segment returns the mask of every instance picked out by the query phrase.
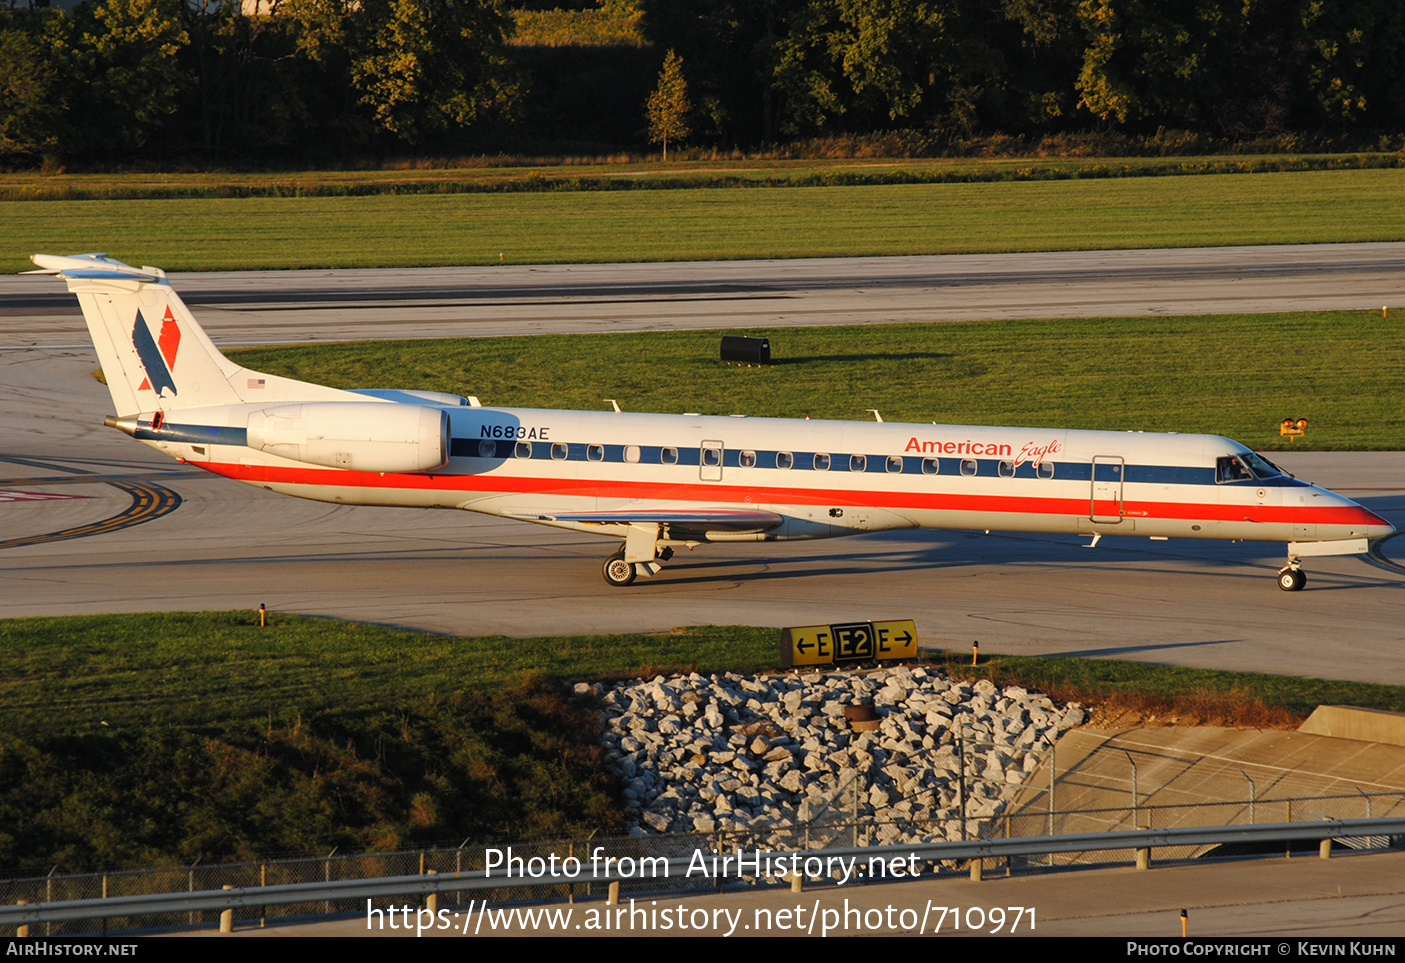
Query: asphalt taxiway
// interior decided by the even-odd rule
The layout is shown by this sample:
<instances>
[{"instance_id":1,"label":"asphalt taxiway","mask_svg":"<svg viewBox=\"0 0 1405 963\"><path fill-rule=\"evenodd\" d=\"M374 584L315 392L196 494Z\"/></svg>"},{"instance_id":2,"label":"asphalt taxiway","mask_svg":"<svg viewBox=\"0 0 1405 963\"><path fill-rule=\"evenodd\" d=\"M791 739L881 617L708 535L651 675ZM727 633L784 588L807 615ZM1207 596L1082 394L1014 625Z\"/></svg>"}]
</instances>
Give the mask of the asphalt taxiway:
<instances>
[{"instance_id":1,"label":"asphalt taxiway","mask_svg":"<svg viewBox=\"0 0 1405 963\"><path fill-rule=\"evenodd\" d=\"M1283 594L1273 581L1284 546L1105 538L1092 550L1085 539L958 532L901 532L808 543L706 546L676 558L658 576L621 591L604 585L599 566L614 542L464 513L337 507L273 495L180 466L101 424L112 408L74 300L51 278L0 278L0 511L0 617L64 613L258 607L461 633L537 634L664 630L693 623L804 624L861 618L914 618L927 644L1020 653L1057 652L1405 684L1404 575L1360 557L1308 559L1308 590ZM1405 302L1405 245L1332 246L953 258L364 272L280 272L176 278L175 283L218 344L680 326L711 327L982 317L1131 314L1399 305ZM1274 457L1286 468L1360 501L1405 529L1405 453L1287 453Z\"/></svg>"},{"instance_id":2,"label":"asphalt taxiway","mask_svg":"<svg viewBox=\"0 0 1405 963\"><path fill-rule=\"evenodd\" d=\"M1046 317L1100 317L1363 308L1399 305L1405 297L1405 243L1353 244L835 259L806 259L640 264L510 266L380 270L261 271L171 275L173 284L219 343L474 336L551 332L564 333ZM73 298L60 285L34 278L0 276L0 312L7 322L3 343L72 343Z\"/></svg>"}]
</instances>

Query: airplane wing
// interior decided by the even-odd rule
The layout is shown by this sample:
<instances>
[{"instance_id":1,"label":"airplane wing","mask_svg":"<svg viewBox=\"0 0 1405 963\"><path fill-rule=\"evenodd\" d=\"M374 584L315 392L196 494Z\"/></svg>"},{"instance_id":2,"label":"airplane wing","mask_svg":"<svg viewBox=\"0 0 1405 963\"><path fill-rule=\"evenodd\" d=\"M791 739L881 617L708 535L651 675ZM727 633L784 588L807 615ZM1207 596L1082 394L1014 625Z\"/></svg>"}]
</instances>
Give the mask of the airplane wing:
<instances>
[{"instance_id":1,"label":"airplane wing","mask_svg":"<svg viewBox=\"0 0 1405 963\"><path fill-rule=\"evenodd\" d=\"M573 522L587 524L651 524L666 525L675 530L696 531L760 532L776 528L783 524L785 518L776 512L719 509L689 510L655 509L625 509L611 511L513 514L509 516L528 521L551 522Z\"/></svg>"}]
</instances>

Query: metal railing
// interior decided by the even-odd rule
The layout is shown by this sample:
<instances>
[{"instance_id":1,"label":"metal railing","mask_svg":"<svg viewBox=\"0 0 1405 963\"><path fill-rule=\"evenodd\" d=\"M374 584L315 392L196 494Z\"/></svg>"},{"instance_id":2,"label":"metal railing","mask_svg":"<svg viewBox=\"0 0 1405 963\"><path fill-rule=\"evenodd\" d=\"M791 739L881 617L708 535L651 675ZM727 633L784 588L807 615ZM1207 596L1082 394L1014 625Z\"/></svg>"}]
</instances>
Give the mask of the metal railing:
<instances>
[{"instance_id":1,"label":"metal railing","mask_svg":"<svg viewBox=\"0 0 1405 963\"><path fill-rule=\"evenodd\" d=\"M825 869L838 860L854 860L870 879L884 875L873 871L895 859L918 862L929 868L952 862L1075 853L1143 850L1290 841L1316 841L1341 837L1389 837L1405 834L1405 818L1389 818L1110 832L943 842L912 846L856 847L789 853L746 854L754 860L721 873L703 856L702 886L698 886L699 848L686 855L656 855L648 861L646 879L636 879L637 864L626 869L617 854L614 869L601 872L588 856L578 864L581 875L591 865L589 884L602 888L613 882L645 883L653 893L716 888L721 878L740 879L770 876L761 867L797 867L806 876L810 859ZM70 924L101 919L141 920L164 915L192 915L233 909L265 913L269 907L353 903L352 912L368 911L379 901L461 892L490 893L494 902L549 895L534 890L563 887L561 876L545 873L535 877L524 861L520 873L509 868L494 876L485 866L452 873L350 879L108 897L104 899L67 899L37 904L0 907L0 925ZM679 837L653 837L657 841L677 841Z\"/></svg>"},{"instance_id":2,"label":"metal railing","mask_svg":"<svg viewBox=\"0 0 1405 963\"><path fill-rule=\"evenodd\" d=\"M836 845L777 851L740 836L668 835L554 843L533 843L188 868L0 881L0 927L35 923L47 935L213 926L221 911L233 908L241 924L362 912L434 893L491 890L493 902L601 898L612 881L627 895L718 891L725 884L778 882L762 871L782 859L818 857L871 859L899 856L921 860L931 873L959 869L975 858L1003 860L1008 867L1055 860L1061 863L1131 861L1137 849L1156 848L1158 860L1175 859L1213 847L1315 842L1324 839L1385 841L1405 833L1405 815L1386 818L1311 820L1284 823L1106 831L1055 835L1014 835L891 846ZM718 875L698 873L699 866L713 870L712 854L759 853L770 857ZM499 868L507 864L508 852L519 872L490 872L490 854ZM563 866L576 859L577 875L546 871L546 865ZM1013 820L1000 827L1009 833Z\"/></svg>"}]
</instances>

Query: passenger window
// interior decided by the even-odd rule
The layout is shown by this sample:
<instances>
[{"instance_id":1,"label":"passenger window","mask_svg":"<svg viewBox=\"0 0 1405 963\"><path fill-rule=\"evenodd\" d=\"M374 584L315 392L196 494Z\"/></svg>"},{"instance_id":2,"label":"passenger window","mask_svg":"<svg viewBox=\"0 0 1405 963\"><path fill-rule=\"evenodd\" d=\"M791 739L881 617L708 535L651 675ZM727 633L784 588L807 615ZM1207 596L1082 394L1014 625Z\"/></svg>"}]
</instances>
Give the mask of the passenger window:
<instances>
[{"instance_id":1,"label":"passenger window","mask_svg":"<svg viewBox=\"0 0 1405 963\"><path fill-rule=\"evenodd\" d=\"M886 464L886 468L889 473L901 473L903 470L903 458L900 456L889 456Z\"/></svg>"},{"instance_id":2,"label":"passenger window","mask_svg":"<svg viewBox=\"0 0 1405 963\"><path fill-rule=\"evenodd\" d=\"M587 460L592 461L603 461L604 457L604 446L596 444L587 445Z\"/></svg>"},{"instance_id":3,"label":"passenger window","mask_svg":"<svg viewBox=\"0 0 1405 963\"><path fill-rule=\"evenodd\" d=\"M721 463L721 450L714 448L705 448L701 450L702 459L701 464L708 467L718 467Z\"/></svg>"},{"instance_id":4,"label":"passenger window","mask_svg":"<svg viewBox=\"0 0 1405 963\"><path fill-rule=\"evenodd\" d=\"M866 456L862 455L851 455L849 463L849 470L852 472L864 472L866 469Z\"/></svg>"},{"instance_id":5,"label":"passenger window","mask_svg":"<svg viewBox=\"0 0 1405 963\"><path fill-rule=\"evenodd\" d=\"M662 464L670 465L677 464L678 460L678 452L676 448L669 447L661 448L660 459Z\"/></svg>"},{"instance_id":6,"label":"passenger window","mask_svg":"<svg viewBox=\"0 0 1405 963\"><path fill-rule=\"evenodd\" d=\"M977 475L977 461L974 459L962 459L961 464L961 475L972 476Z\"/></svg>"},{"instance_id":7,"label":"passenger window","mask_svg":"<svg viewBox=\"0 0 1405 963\"><path fill-rule=\"evenodd\" d=\"M532 446L530 442L522 441L516 443L514 451L514 457L519 458L531 458L532 452Z\"/></svg>"},{"instance_id":8,"label":"passenger window","mask_svg":"<svg viewBox=\"0 0 1405 963\"><path fill-rule=\"evenodd\" d=\"M496 451L496 443L490 439L480 439L478 443L478 454L480 458L490 458L495 457Z\"/></svg>"},{"instance_id":9,"label":"passenger window","mask_svg":"<svg viewBox=\"0 0 1405 963\"><path fill-rule=\"evenodd\" d=\"M1041 462L1037 468L1037 476L1040 478L1052 478L1054 475L1054 464L1051 462Z\"/></svg>"},{"instance_id":10,"label":"passenger window","mask_svg":"<svg viewBox=\"0 0 1405 963\"><path fill-rule=\"evenodd\" d=\"M794 460L792 452L778 452L776 458L776 467L779 469L789 469L793 467Z\"/></svg>"},{"instance_id":11,"label":"passenger window","mask_svg":"<svg viewBox=\"0 0 1405 963\"><path fill-rule=\"evenodd\" d=\"M640 447L636 445L625 446L624 453L624 460L628 463L637 463L640 461L641 453Z\"/></svg>"},{"instance_id":12,"label":"passenger window","mask_svg":"<svg viewBox=\"0 0 1405 963\"><path fill-rule=\"evenodd\" d=\"M748 468L755 467L756 463L756 453L753 451L742 451L739 455L739 467Z\"/></svg>"},{"instance_id":13,"label":"passenger window","mask_svg":"<svg viewBox=\"0 0 1405 963\"><path fill-rule=\"evenodd\" d=\"M998 472L1001 477L1013 477L1015 473L1015 466L1013 461L1003 460L999 463Z\"/></svg>"},{"instance_id":14,"label":"passenger window","mask_svg":"<svg viewBox=\"0 0 1405 963\"><path fill-rule=\"evenodd\" d=\"M569 456L569 445L562 443L554 443L551 447L551 457L555 460L566 460Z\"/></svg>"},{"instance_id":15,"label":"passenger window","mask_svg":"<svg viewBox=\"0 0 1405 963\"><path fill-rule=\"evenodd\" d=\"M813 464L815 470L822 471L828 471L830 467L831 457L828 453L818 453L814 455Z\"/></svg>"},{"instance_id":16,"label":"passenger window","mask_svg":"<svg viewBox=\"0 0 1405 963\"><path fill-rule=\"evenodd\" d=\"M940 463L938 459L934 458L925 458L922 462L922 473L932 475L939 474L940 470Z\"/></svg>"}]
</instances>

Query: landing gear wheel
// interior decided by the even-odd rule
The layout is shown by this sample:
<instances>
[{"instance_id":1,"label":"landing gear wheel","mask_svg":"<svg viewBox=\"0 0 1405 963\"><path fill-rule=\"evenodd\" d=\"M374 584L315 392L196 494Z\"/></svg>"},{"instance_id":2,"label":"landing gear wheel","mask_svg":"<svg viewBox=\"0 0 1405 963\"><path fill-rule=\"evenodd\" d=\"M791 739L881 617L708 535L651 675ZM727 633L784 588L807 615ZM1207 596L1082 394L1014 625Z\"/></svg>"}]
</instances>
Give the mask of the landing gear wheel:
<instances>
[{"instance_id":1,"label":"landing gear wheel","mask_svg":"<svg viewBox=\"0 0 1405 963\"><path fill-rule=\"evenodd\" d=\"M620 552L606 559L603 566L603 574L606 581L611 585L617 587L624 587L632 584L635 580L637 572L634 564L625 561L624 553Z\"/></svg>"},{"instance_id":2,"label":"landing gear wheel","mask_svg":"<svg viewBox=\"0 0 1405 963\"><path fill-rule=\"evenodd\" d=\"M1300 569L1286 568L1281 570L1278 576L1279 587L1284 591L1299 591L1306 585L1306 574Z\"/></svg>"}]
</instances>

